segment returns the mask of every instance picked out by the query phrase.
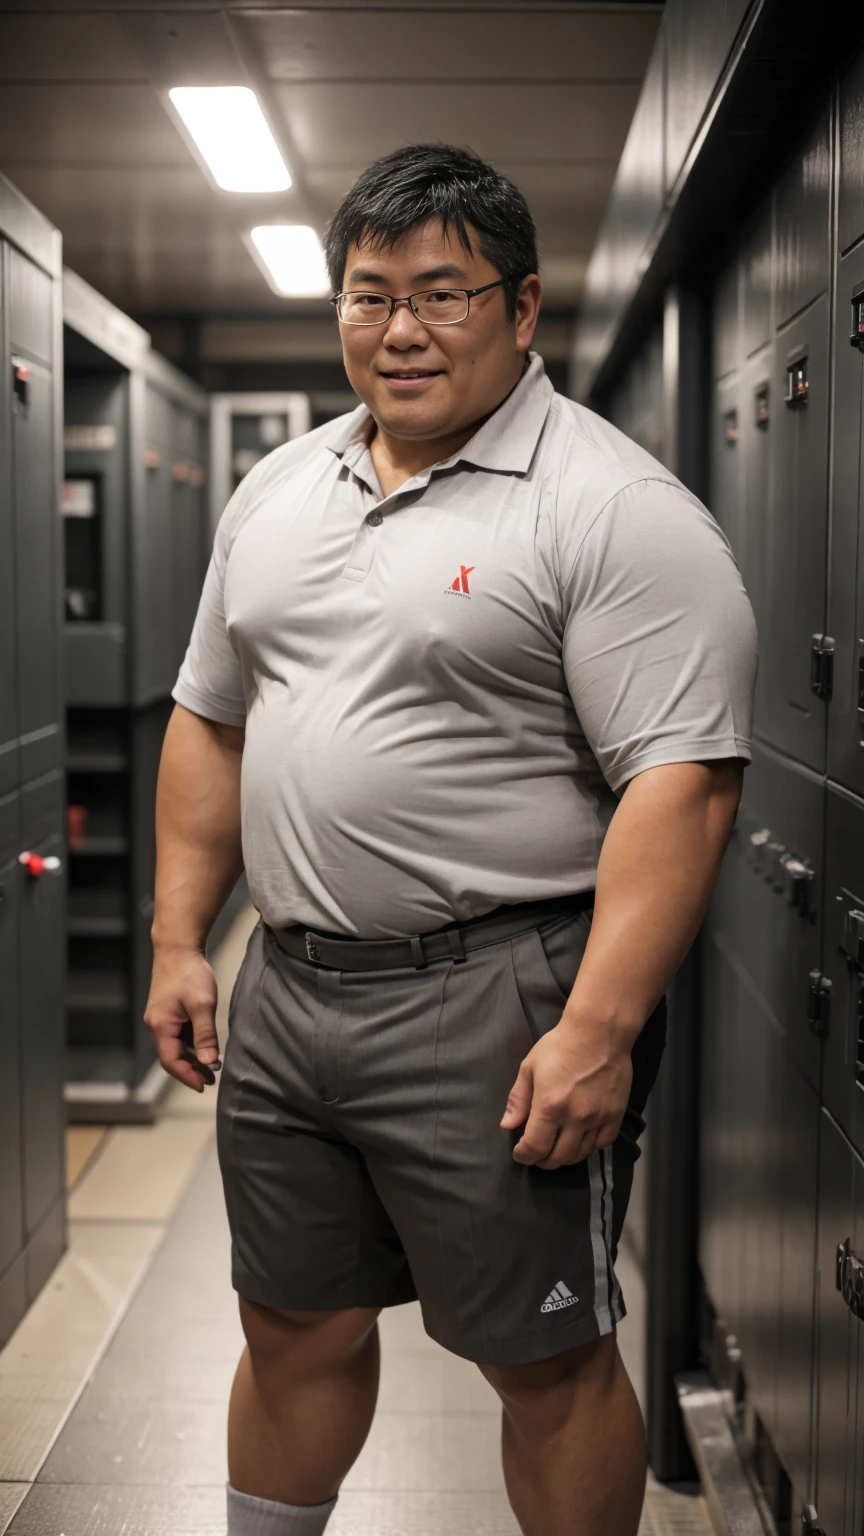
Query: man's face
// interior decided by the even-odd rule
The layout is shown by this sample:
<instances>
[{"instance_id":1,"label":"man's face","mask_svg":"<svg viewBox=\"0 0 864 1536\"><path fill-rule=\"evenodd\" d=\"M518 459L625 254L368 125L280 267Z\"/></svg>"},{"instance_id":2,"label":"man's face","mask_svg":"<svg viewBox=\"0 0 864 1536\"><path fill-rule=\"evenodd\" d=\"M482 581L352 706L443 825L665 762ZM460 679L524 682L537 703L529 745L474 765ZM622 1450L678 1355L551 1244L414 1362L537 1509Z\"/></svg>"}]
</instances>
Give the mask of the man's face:
<instances>
[{"instance_id":1,"label":"man's face","mask_svg":"<svg viewBox=\"0 0 864 1536\"><path fill-rule=\"evenodd\" d=\"M515 321L508 319L503 288L498 287L471 299L468 318L456 324L424 325L407 304L399 305L388 322L372 326L340 325L346 371L354 389L382 429L394 438L419 440L445 438L465 430L494 410L519 380L536 323L540 292L539 278L524 284ZM480 254L477 233L469 228L473 253L468 254L455 234L444 234L440 222L434 220L408 233L391 250L352 245L348 252L342 290L364 290L400 298L427 289L454 287L471 289L495 282L504 275Z\"/></svg>"}]
</instances>

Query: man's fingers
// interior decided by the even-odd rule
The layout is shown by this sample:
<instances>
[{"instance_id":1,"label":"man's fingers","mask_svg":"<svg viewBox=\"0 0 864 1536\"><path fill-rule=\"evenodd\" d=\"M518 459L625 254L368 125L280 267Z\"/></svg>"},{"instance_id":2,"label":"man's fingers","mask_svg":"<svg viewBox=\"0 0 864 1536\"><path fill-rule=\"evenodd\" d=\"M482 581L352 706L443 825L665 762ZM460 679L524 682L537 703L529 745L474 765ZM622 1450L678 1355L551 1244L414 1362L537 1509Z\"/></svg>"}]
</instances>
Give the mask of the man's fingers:
<instances>
[{"instance_id":1,"label":"man's fingers","mask_svg":"<svg viewBox=\"0 0 864 1536\"><path fill-rule=\"evenodd\" d=\"M501 1127L508 1130L515 1130L527 1120L531 1106L533 1087L533 1075L527 1063L523 1062L508 1098L505 1113L500 1123Z\"/></svg>"},{"instance_id":2,"label":"man's fingers","mask_svg":"<svg viewBox=\"0 0 864 1536\"><path fill-rule=\"evenodd\" d=\"M513 1154L514 1160L526 1165L536 1165L550 1156L560 1129L562 1114L560 1110L551 1107L547 1108L532 1105L524 1133L514 1149Z\"/></svg>"},{"instance_id":3,"label":"man's fingers","mask_svg":"<svg viewBox=\"0 0 864 1536\"><path fill-rule=\"evenodd\" d=\"M209 1001L190 1002L187 1006L192 1028L192 1042L195 1058L202 1064L218 1069L221 1064L218 1039L215 1022L215 1002Z\"/></svg>"},{"instance_id":4,"label":"man's fingers","mask_svg":"<svg viewBox=\"0 0 864 1536\"><path fill-rule=\"evenodd\" d=\"M203 1066L197 1068L190 1059L188 1050L175 1025L164 1028L151 1026L151 1030L157 1050L160 1062L164 1070L180 1082L198 1092L203 1092L205 1082L212 1084L215 1080L211 1069Z\"/></svg>"},{"instance_id":5,"label":"man's fingers","mask_svg":"<svg viewBox=\"0 0 864 1536\"><path fill-rule=\"evenodd\" d=\"M593 1129L586 1130L583 1126L569 1126L560 1132L550 1156L536 1165L545 1170L552 1170L565 1166L579 1163L589 1156L596 1146L596 1137Z\"/></svg>"}]
</instances>

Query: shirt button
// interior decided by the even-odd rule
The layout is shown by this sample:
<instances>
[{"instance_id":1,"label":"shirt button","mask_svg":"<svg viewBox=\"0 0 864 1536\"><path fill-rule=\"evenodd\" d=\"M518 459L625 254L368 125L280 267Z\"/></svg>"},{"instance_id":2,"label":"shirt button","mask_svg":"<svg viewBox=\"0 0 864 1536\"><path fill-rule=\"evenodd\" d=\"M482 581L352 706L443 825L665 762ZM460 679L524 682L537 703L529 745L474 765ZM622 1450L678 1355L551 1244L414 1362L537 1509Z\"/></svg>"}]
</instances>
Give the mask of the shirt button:
<instances>
[{"instance_id":1,"label":"shirt button","mask_svg":"<svg viewBox=\"0 0 864 1536\"><path fill-rule=\"evenodd\" d=\"M383 521L383 517L380 511L375 510L369 513L366 520L369 525L375 527L380 526Z\"/></svg>"}]
</instances>

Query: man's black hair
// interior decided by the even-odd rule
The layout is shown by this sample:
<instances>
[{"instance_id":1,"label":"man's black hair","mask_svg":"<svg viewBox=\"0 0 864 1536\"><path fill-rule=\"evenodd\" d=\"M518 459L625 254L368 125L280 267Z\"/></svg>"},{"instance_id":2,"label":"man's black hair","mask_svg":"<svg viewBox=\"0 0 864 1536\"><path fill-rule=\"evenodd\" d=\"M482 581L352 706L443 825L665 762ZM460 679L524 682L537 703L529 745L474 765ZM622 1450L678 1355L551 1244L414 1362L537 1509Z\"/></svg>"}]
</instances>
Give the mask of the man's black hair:
<instances>
[{"instance_id":1,"label":"man's black hair","mask_svg":"<svg viewBox=\"0 0 864 1536\"><path fill-rule=\"evenodd\" d=\"M361 173L346 195L331 222L324 243L329 274L334 292L341 290L349 246L366 244L372 249L391 249L404 234L432 220L440 220L445 233L452 227L464 249L473 254L468 225L477 232L480 252L503 276L515 278L503 288L509 319L515 316L519 279L539 270L535 226L525 198L512 183L472 151L443 144L422 144L403 147L383 156Z\"/></svg>"}]
</instances>

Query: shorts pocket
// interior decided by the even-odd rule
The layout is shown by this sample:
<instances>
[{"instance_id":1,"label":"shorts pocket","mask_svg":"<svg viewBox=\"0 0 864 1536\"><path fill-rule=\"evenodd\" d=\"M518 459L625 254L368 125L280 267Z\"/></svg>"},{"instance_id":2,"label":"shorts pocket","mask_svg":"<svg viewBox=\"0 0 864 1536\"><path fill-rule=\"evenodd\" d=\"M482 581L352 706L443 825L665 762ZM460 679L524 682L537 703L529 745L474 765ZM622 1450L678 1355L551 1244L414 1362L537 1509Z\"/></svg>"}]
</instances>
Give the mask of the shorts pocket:
<instances>
[{"instance_id":1,"label":"shorts pocket","mask_svg":"<svg viewBox=\"0 0 864 1536\"><path fill-rule=\"evenodd\" d=\"M533 1043L557 1025L560 1020L568 996L552 971L539 931L533 929L510 940L511 963L519 1002Z\"/></svg>"}]
</instances>

